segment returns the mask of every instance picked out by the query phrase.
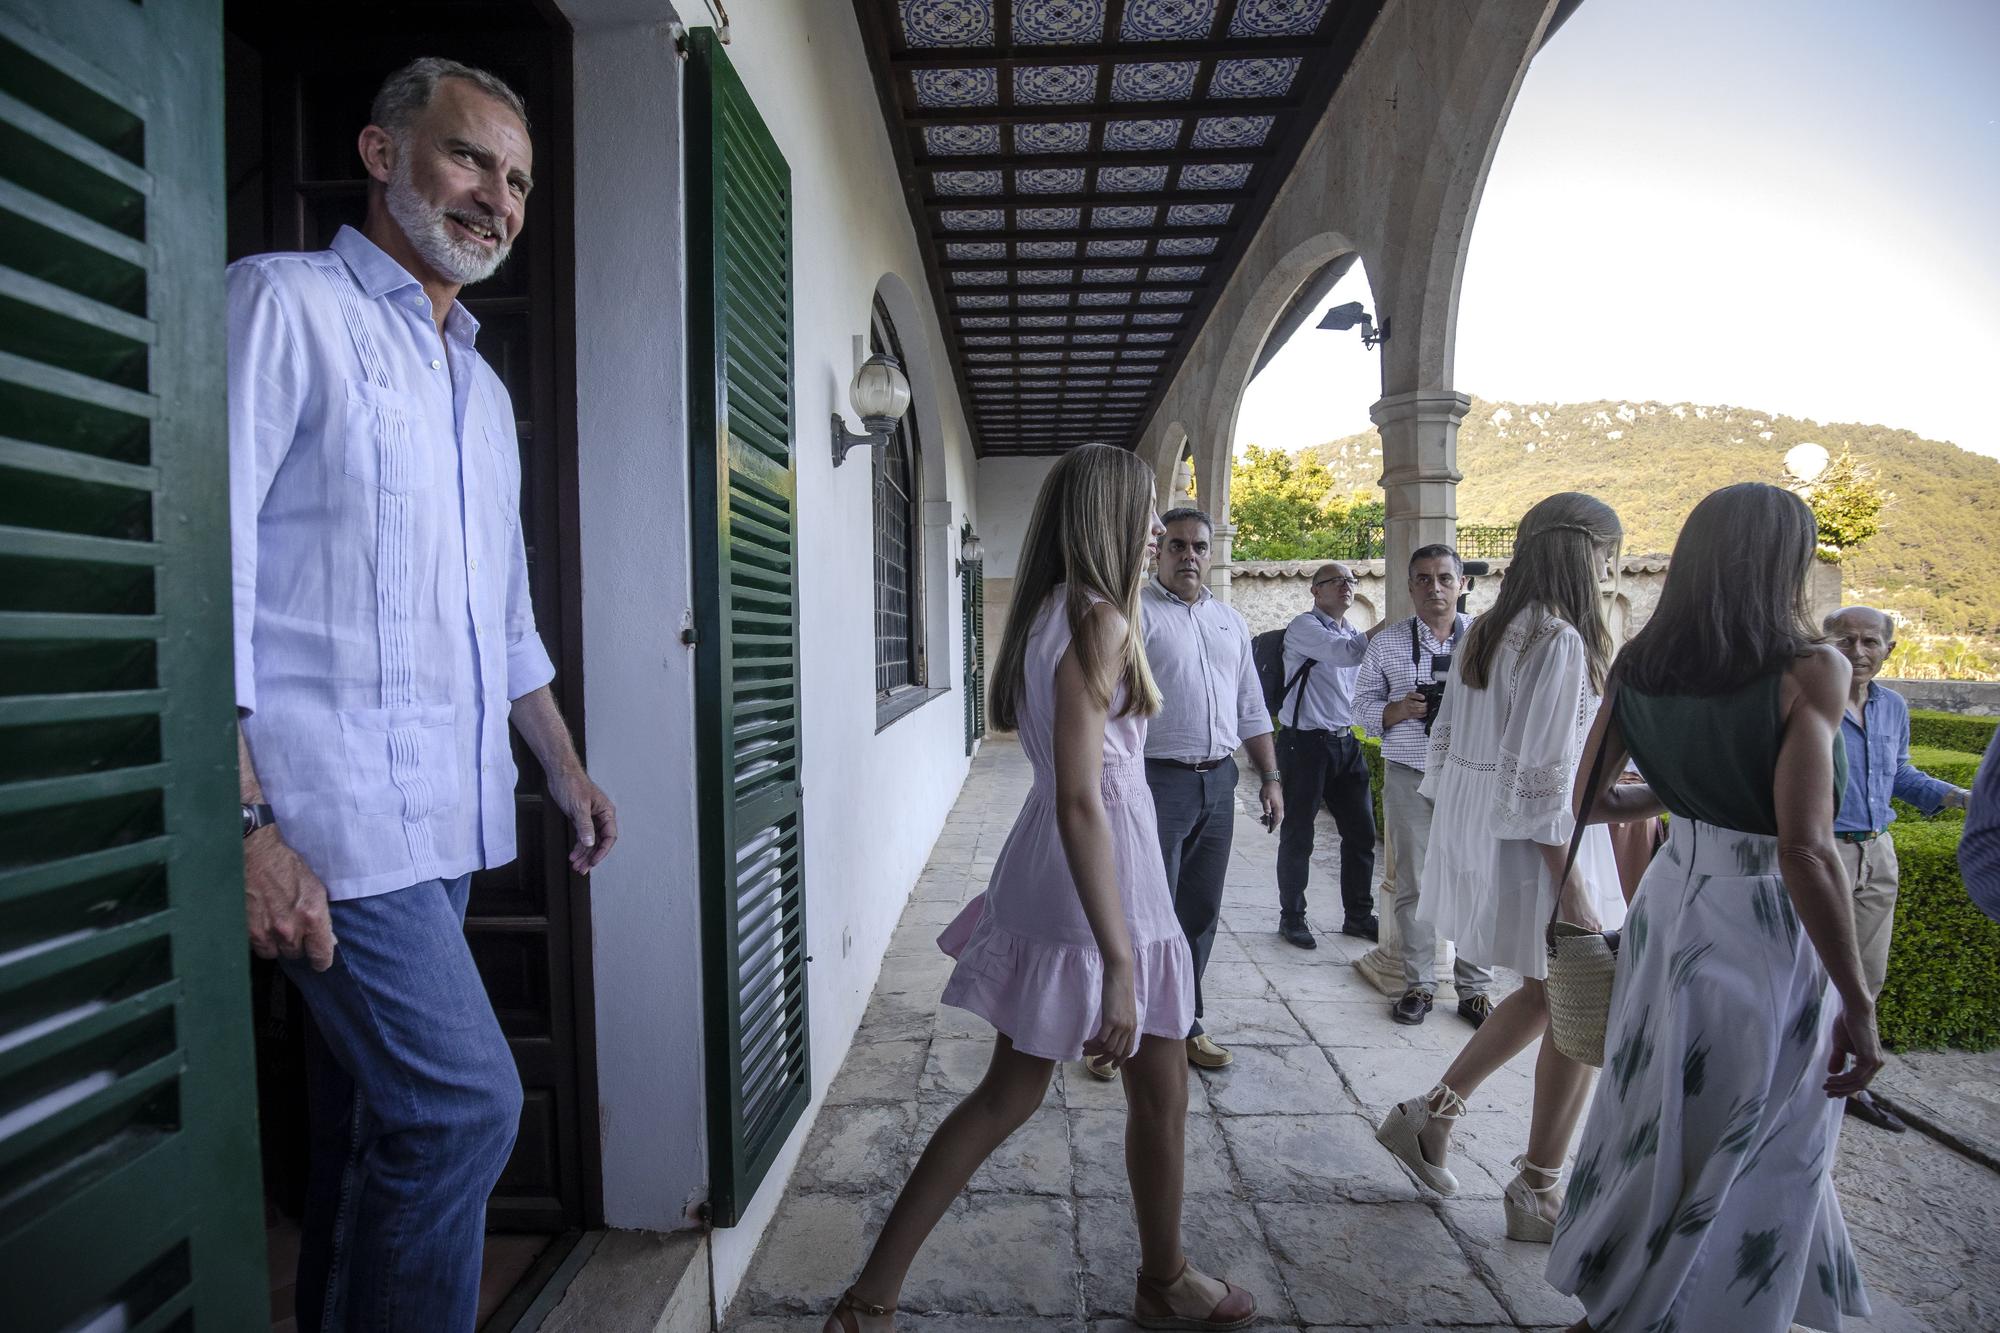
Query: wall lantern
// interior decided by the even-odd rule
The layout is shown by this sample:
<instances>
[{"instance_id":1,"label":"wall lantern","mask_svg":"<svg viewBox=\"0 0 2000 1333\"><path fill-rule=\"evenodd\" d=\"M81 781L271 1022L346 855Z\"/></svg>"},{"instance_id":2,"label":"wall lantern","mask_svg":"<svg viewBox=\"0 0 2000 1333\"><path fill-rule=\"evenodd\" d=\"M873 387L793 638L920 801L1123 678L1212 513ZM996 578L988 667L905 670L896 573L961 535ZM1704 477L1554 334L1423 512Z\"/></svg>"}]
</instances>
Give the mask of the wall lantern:
<instances>
[{"instance_id":1,"label":"wall lantern","mask_svg":"<svg viewBox=\"0 0 2000 1333\"><path fill-rule=\"evenodd\" d=\"M841 466L850 448L885 445L910 405L911 393L908 380L896 358L884 352L872 353L856 372L850 388L850 400L856 414L861 418L865 433L857 435L848 431L840 413L833 413L833 465Z\"/></svg>"},{"instance_id":2,"label":"wall lantern","mask_svg":"<svg viewBox=\"0 0 2000 1333\"><path fill-rule=\"evenodd\" d=\"M962 572L966 566L979 564L983 561L984 553L983 541L975 534L968 519L961 526L961 542L958 565L958 572Z\"/></svg>"},{"instance_id":3,"label":"wall lantern","mask_svg":"<svg viewBox=\"0 0 2000 1333\"><path fill-rule=\"evenodd\" d=\"M1359 302L1349 302L1329 309L1316 327L1321 329L1344 330L1359 326L1364 347L1372 349L1390 337L1390 320L1385 316L1378 332L1371 317Z\"/></svg>"}]
</instances>

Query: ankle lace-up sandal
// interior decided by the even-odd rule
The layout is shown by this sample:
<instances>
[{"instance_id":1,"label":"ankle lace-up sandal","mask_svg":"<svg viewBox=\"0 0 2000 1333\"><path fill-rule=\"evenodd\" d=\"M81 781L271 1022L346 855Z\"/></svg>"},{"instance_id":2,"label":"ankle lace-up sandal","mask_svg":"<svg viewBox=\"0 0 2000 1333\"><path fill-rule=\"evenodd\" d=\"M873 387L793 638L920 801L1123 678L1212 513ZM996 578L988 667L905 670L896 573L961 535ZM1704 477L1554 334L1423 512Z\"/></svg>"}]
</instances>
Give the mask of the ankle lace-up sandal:
<instances>
[{"instance_id":1,"label":"ankle lace-up sandal","mask_svg":"<svg viewBox=\"0 0 2000 1333\"><path fill-rule=\"evenodd\" d=\"M1504 1188L1503 1199L1506 1235L1509 1239L1549 1245L1554 1239L1555 1223L1546 1217L1539 1205L1541 1199L1560 1189L1563 1170L1532 1164L1521 1154L1510 1163L1521 1173ZM1549 1182L1539 1186L1528 1183L1529 1173Z\"/></svg>"},{"instance_id":2,"label":"ankle lace-up sandal","mask_svg":"<svg viewBox=\"0 0 2000 1333\"><path fill-rule=\"evenodd\" d=\"M1418 1137L1432 1119L1449 1122L1459 1120L1466 1111L1466 1104L1460 1095L1440 1082L1422 1098L1397 1104L1388 1114L1377 1131L1376 1138L1420 1183L1445 1196L1454 1195L1458 1189L1457 1177L1441 1162L1433 1164L1425 1157Z\"/></svg>"},{"instance_id":3,"label":"ankle lace-up sandal","mask_svg":"<svg viewBox=\"0 0 2000 1333\"><path fill-rule=\"evenodd\" d=\"M898 1308L895 1304L881 1305L865 1302L856 1297L851 1286L842 1295L829 1316L830 1320L835 1321L844 1333L863 1333L855 1316L862 1314L879 1317L893 1317Z\"/></svg>"},{"instance_id":4,"label":"ankle lace-up sandal","mask_svg":"<svg viewBox=\"0 0 2000 1333\"><path fill-rule=\"evenodd\" d=\"M1171 1297L1177 1294L1198 1300L1198 1294L1183 1287L1189 1283L1190 1266L1186 1258L1174 1279L1164 1281L1149 1278L1142 1269L1138 1274L1134 1303L1133 1322L1144 1329L1193 1330L1223 1330L1240 1328L1250 1323L1256 1316L1256 1299L1250 1294L1219 1278L1225 1294L1204 1317L1175 1314Z\"/></svg>"}]
</instances>

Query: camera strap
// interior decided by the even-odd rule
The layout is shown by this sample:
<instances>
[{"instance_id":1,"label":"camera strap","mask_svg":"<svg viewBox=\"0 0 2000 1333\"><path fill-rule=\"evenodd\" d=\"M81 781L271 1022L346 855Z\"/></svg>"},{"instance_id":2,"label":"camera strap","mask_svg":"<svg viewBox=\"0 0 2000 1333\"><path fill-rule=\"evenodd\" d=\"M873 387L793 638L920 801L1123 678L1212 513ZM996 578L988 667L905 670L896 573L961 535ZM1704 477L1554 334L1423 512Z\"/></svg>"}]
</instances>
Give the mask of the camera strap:
<instances>
[{"instance_id":1,"label":"camera strap","mask_svg":"<svg viewBox=\"0 0 2000 1333\"><path fill-rule=\"evenodd\" d=\"M1411 659L1413 670L1421 671L1423 667L1419 626L1421 618L1413 615L1409 625L1412 655ZM1454 625L1451 637L1453 644L1463 632L1469 619L1463 612L1454 615Z\"/></svg>"}]
</instances>

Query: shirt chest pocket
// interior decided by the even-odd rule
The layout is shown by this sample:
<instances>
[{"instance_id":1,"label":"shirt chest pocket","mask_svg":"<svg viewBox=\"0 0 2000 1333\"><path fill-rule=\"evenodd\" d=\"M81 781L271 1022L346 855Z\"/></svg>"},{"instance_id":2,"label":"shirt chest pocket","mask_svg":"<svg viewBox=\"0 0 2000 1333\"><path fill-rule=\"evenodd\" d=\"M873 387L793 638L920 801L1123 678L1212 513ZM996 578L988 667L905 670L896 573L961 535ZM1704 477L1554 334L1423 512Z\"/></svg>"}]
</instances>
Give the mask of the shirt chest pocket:
<instances>
[{"instance_id":1,"label":"shirt chest pocket","mask_svg":"<svg viewBox=\"0 0 2000 1333\"><path fill-rule=\"evenodd\" d=\"M341 419L343 469L349 477L396 495L427 489L433 482L432 451L424 437L425 419L418 401L410 394L366 381L348 381Z\"/></svg>"}]
</instances>

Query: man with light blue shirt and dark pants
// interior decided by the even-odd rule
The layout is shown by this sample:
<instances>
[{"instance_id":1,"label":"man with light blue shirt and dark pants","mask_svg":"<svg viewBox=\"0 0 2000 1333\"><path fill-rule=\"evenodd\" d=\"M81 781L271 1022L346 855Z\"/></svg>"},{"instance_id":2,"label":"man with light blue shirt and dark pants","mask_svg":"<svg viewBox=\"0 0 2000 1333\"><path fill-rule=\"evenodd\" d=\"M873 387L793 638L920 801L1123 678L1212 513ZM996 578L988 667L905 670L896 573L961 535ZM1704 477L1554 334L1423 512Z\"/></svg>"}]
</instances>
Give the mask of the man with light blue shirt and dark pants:
<instances>
[{"instance_id":1,"label":"man with light blue shirt and dark pants","mask_svg":"<svg viewBox=\"0 0 2000 1333\"><path fill-rule=\"evenodd\" d=\"M520 468L511 403L499 379L474 349L477 323L456 299L460 288L492 274L519 233L532 176L524 105L493 75L441 60L420 60L393 74L378 93L358 146L371 180L364 229L343 228L327 252L254 256L229 268L229 403L235 635L248 926L253 950L281 962L312 1014L307 1047L312 1153L296 1290L299 1329L470 1333L476 1317L486 1201L512 1150L522 1099L517 1070L461 931L472 871L513 861L516 851L510 720L546 769L549 794L578 830L570 865L587 874L616 841L614 805L584 772L549 688L555 671L534 627L519 519Z\"/></svg>"},{"instance_id":2,"label":"man with light blue shirt and dark pants","mask_svg":"<svg viewBox=\"0 0 2000 1333\"><path fill-rule=\"evenodd\" d=\"M1840 609L1824 620L1825 637L1852 665L1849 697L1841 727L1847 758L1847 785L1836 814L1835 843L1852 885L1855 934L1870 995L1879 996L1886 979L1899 877L1895 847L1887 829L1896 817L1890 803L1893 796L1929 815L1948 805L1964 808L1967 790L1924 774L1911 763L1909 709L1904 697L1873 679L1894 648L1894 624L1888 615L1874 608L1859 606ZM1864 1091L1848 1100L1847 1111L1869 1122L1899 1133L1906 1127L1902 1121Z\"/></svg>"},{"instance_id":3,"label":"man with light blue shirt and dark pants","mask_svg":"<svg viewBox=\"0 0 2000 1333\"><path fill-rule=\"evenodd\" d=\"M1374 941L1380 931L1372 902L1375 830L1369 774L1353 729L1353 685L1368 642L1364 634L1344 621L1358 581L1349 567L1334 561L1315 571L1311 586L1315 605L1289 623L1283 641L1283 670L1289 687L1280 706L1278 757L1285 805L1277 864L1281 937L1298 947L1312 950L1317 943L1306 920L1306 897L1317 810L1324 806L1333 817L1340 836L1343 933Z\"/></svg>"}]
</instances>

